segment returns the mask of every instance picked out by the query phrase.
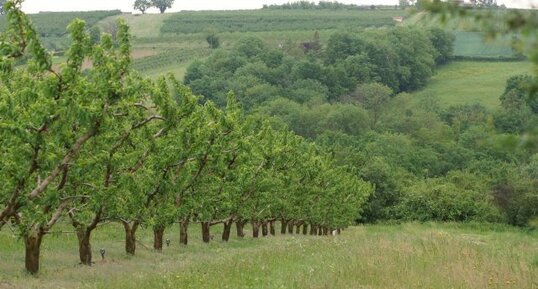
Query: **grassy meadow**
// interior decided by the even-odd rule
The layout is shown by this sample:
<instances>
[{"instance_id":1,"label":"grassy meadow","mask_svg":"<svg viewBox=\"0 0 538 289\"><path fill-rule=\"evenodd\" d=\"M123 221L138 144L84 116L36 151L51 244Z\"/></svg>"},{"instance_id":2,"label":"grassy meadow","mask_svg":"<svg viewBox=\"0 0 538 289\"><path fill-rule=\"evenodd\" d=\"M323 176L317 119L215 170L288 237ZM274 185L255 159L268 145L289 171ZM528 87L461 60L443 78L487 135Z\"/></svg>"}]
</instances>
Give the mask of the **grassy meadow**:
<instances>
[{"instance_id":1,"label":"grassy meadow","mask_svg":"<svg viewBox=\"0 0 538 289\"><path fill-rule=\"evenodd\" d=\"M527 62L485 62L463 61L456 61L442 67L441 66L424 89L413 93L416 98L433 96L437 97L443 106L479 103L490 109L495 109L499 107L500 103L499 97L504 91L507 79L515 75L531 72L531 64Z\"/></svg>"},{"instance_id":2,"label":"grassy meadow","mask_svg":"<svg viewBox=\"0 0 538 289\"><path fill-rule=\"evenodd\" d=\"M120 226L111 224L97 230L93 239L95 266L88 268L77 265L77 241L73 234L48 235L43 245L42 271L38 277L31 277L22 271L24 258L22 242L4 231L0 233L0 288L48 289L73 288L305 288L422 288L426 289L477 288L498 288L531 289L538 288L538 235L536 231L529 232L502 226L478 224L411 224L398 225L373 225L352 227L344 231L342 235L333 237L317 237L297 235L280 235L255 239L247 236L243 241L233 236L228 244L217 241L219 228L212 228L216 239L209 244L204 244L200 241L199 226L191 226L189 245L185 247L178 246L178 228L170 228L164 235L173 242L161 254L151 250L152 236L150 230L142 230L139 234L140 241L135 257L127 257L123 252L123 231ZM106 248L107 254L104 262L98 255L99 248ZM64 230L71 230L67 225Z\"/></svg>"}]
</instances>

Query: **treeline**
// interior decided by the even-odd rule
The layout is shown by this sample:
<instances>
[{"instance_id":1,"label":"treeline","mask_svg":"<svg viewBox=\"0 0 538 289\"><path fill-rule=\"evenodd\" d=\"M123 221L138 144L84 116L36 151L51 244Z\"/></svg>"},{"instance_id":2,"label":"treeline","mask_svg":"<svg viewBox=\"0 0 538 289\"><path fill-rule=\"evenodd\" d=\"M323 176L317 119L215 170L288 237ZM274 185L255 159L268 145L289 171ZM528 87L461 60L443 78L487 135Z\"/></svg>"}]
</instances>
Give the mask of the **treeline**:
<instances>
[{"instance_id":1,"label":"treeline","mask_svg":"<svg viewBox=\"0 0 538 289\"><path fill-rule=\"evenodd\" d=\"M326 1L319 1L318 3L314 2L306 1L297 1L295 2L291 2L282 4L278 4L264 5L262 9L320 9L343 10L353 10L364 9L364 8L355 4L347 4L338 2Z\"/></svg>"},{"instance_id":2,"label":"treeline","mask_svg":"<svg viewBox=\"0 0 538 289\"><path fill-rule=\"evenodd\" d=\"M331 36L325 48L321 44L317 32L311 41L301 43L300 47L307 57L293 57L286 53L300 45L292 45L278 49L268 47L261 39L253 37L241 39L231 51L221 50L216 52L205 61L196 61L187 69L185 83L191 87L196 94L202 95L220 105L224 104L227 91L233 90L245 108L249 109L256 105L281 96L300 103L306 102L314 98L332 102L339 101L354 93L359 84L374 82L379 82L389 87L395 92L412 91L423 87L433 74L436 65L448 62L452 56L454 37L439 29L424 30L413 28L394 28L390 29L366 31L358 34L344 33L336 33Z\"/></svg>"},{"instance_id":3,"label":"treeline","mask_svg":"<svg viewBox=\"0 0 538 289\"><path fill-rule=\"evenodd\" d=\"M315 145L285 129L273 129L265 119L255 116L245 117L233 96L229 94L225 109L220 109L210 102L200 104L198 97L172 77L162 78L155 82L142 78L131 69L130 40L127 26L120 20L116 38L104 33L98 42L92 41L83 21L77 20L69 25L72 43L66 54L68 60L62 68L53 70L50 56L40 43L36 32L15 1L6 3L10 25L0 37L5 46L0 63L0 173L4 185L0 188L0 228L9 225L24 242L26 270L32 274L39 271L40 250L43 239L60 220L67 219L74 226L78 240L80 262L87 265L92 265L91 233L103 222L119 221L125 229L125 252L134 256L136 249L136 231L141 226L150 226L155 232L155 249L161 249L164 230L175 221L181 224L181 243L188 244L187 227L192 222L201 223L203 242L210 242L210 227L219 224L224 226L223 240L228 241L231 226L235 223L241 237L245 223L251 223L254 237L274 232L274 224L277 220L290 230L301 228L306 233L324 235L352 224L360 215L362 205L372 190L371 185L357 178L353 168L336 165L331 156ZM16 59L29 55L28 65L15 68ZM92 67L86 70L81 69L84 61L92 61Z\"/></svg>"}]
</instances>

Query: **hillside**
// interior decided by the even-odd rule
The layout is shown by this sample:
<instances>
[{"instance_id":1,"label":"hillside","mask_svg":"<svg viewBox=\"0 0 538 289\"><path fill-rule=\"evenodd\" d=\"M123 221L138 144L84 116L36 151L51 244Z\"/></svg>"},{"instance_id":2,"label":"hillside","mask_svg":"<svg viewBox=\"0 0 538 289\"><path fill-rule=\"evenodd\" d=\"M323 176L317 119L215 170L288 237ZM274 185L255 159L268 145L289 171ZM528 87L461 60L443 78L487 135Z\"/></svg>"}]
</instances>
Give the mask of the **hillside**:
<instances>
[{"instance_id":1,"label":"hillside","mask_svg":"<svg viewBox=\"0 0 538 289\"><path fill-rule=\"evenodd\" d=\"M158 15L119 15L116 10L81 13L88 23L73 20L66 30L61 29L77 12L25 15L18 0L4 5L8 28L0 34L0 218L0 289L216 288L319 289L325 288L416 289L536 289L538 285L538 61L538 15L481 7L470 10L456 3L434 2L463 16L468 11L492 15L483 24L498 32L506 22L507 36L483 43L488 28L450 20L444 27L422 13L403 19L406 11L388 7L347 5L335 2L302 2L265 6L261 10L180 12ZM173 2L143 1L135 4L164 9ZM434 9L420 3L416 6L437 13Z\"/></svg>"},{"instance_id":2,"label":"hillside","mask_svg":"<svg viewBox=\"0 0 538 289\"><path fill-rule=\"evenodd\" d=\"M416 100L426 97L432 96L437 97L442 105L446 107L453 105L471 104L478 103L490 109L495 109L499 108L500 102L499 97L504 91L508 78L520 74L531 73L531 64L527 62L485 62L459 61L447 65L440 68L430 81L428 85L425 89L415 92Z\"/></svg>"},{"instance_id":3,"label":"hillside","mask_svg":"<svg viewBox=\"0 0 538 289\"><path fill-rule=\"evenodd\" d=\"M392 17L405 15L403 10L354 11L344 10L340 11L324 10L305 11L301 10L278 11L270 10L249 10L247 11L215 11L185 12L164 14L130 15L112 16L96 24L104 30L119 17L124 18L130 26L131 32L134 37L134 50L152 51L153 56L143 59L136 60L135 66L146 75L153 77L169 71L182 78L187 66L195 59L205 58L211 53L205 38L209 31L217 31L222 48L230 48L241 38L247 36L254 36L262 38L265 42L275 47L291 41L293 45L298 47L299 43L311 40L317 30L322 41L326 41L330 35L341 28L350 29L362 29L370 27L389 26L395 25Z\"/></svg>"},{"instance_id":4,"label":"hillside","mask_svg":"<svg viewBox=\"0 0 538 289\"><path fill-rule=\"evenodd\" d=\"M135 58L135 67L144 74L153 77L170 71L179 78L182 78L187 67L193 60L207 57L211 52L205 39L208 31L217 31L223 48L230 48L240 38L246 36L256 36L275 47L291 41L295 45L312 39L314 32L318 31L322 42L326 42L331 34L341 29L361 30L369 27L392 26L396 24L391 18L397 16L407 16L404 10L358 10L276 10L234 11L188 12L160 14L121 14L117 11L57 13L40 13L31 16L42 35L44 42L51 49L65 49L69 43L65 28L70 21L76 17L84 19L89 26L95 26L105 32L113 31L115 21L120 17L126 20L134 37L133 57ZM512 57L511 39L508 37L487 41L483 32L476 31L477 27L469 21L447 22L446 27L453 29L456 37L454 56L463 57L475 57L508 58ZM419 13L406 18L405 25L435 26L438 21L424 13ZM0 28L4 25L0 19Z\"/></svg>"}]
</instances>

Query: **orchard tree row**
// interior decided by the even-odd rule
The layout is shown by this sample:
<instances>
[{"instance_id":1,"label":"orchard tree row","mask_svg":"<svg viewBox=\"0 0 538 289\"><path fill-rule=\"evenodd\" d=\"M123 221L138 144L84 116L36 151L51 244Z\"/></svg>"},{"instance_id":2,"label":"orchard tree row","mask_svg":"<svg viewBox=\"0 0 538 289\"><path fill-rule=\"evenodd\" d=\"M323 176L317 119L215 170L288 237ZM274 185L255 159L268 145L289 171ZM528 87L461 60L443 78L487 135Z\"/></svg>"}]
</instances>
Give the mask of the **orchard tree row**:
<instances>
[{"instance_id":1,"label":"orchard tree row","mask_svg":"<svg viewBox=\"0 0 538 289\"><path fill-rule=\"evenodd\" d=\"M199 98L172 77L162 78L155 82L140 77L131 67L129 28L120 20L115 42L111 35L104 34L97 43L92 42L83 21L75 20L68 28L73 43L66 53L67 62L59 67L53 67L50 54L43 48L29 19L20 9L22 0L13 0L5 5L9 26L0 36L0 177L3 181L0 191L0 229L10 226L24 240L27 272L39 272L40 247L43 239L60 220L68 220L74 226L79 242L80 261L89 266L92 262L91 235L98 225L110 221L120 222L125 227L125 249L128 254L135 255L137 230L141 225L153 227L155 235L155 249L161 249L164 229L176 221L181 224L181 243L187 244L187 226L194 221L201 224L204 242L210 242L210 227L219 224L224 226L223 240L228 241L231 226L235 223L240 236L246 223L252 223L254 237L258 236L260 227L264 234L278 220L289 229L310 227L312 234L345 228L360 216L360 208L373 188L369 184L355 177L355 172L349 168L336 166L328 155L315 146L289 131L274 129L264 118L245 117L231 93L224 109L220 109L210 102L201 103ZM16 65L22 57L28 59L24 66ZM93 63L90 69L81 68L86 61Z\"/></svg>"}]
</instances>

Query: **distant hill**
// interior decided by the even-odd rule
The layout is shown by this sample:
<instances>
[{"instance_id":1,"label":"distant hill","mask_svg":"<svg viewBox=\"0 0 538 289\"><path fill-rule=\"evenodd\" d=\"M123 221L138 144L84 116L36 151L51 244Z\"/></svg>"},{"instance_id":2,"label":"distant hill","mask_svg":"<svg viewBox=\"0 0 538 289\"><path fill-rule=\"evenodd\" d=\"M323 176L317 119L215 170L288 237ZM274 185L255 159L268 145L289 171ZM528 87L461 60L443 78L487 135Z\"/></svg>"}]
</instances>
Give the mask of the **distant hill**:
<instances>
[{"instance_id":1,"label":"distant hill","mask_svg":"<svg viewBox=\"0 0 538 289\"><path fill-rule=\"evenodd\" d=\"M67 27L72 20L76 18L79 18L85 21L88 27L92 26L102 19L112 16L121 14L121 10L114 10L110 11L102 11L80 12L43 12L36 14L29 14L30 17L37 30L42 37L61 37L67 34ZM0 30L4 30L6 26L5 16L0 16Z\"/></svg>"}]
</instances>

